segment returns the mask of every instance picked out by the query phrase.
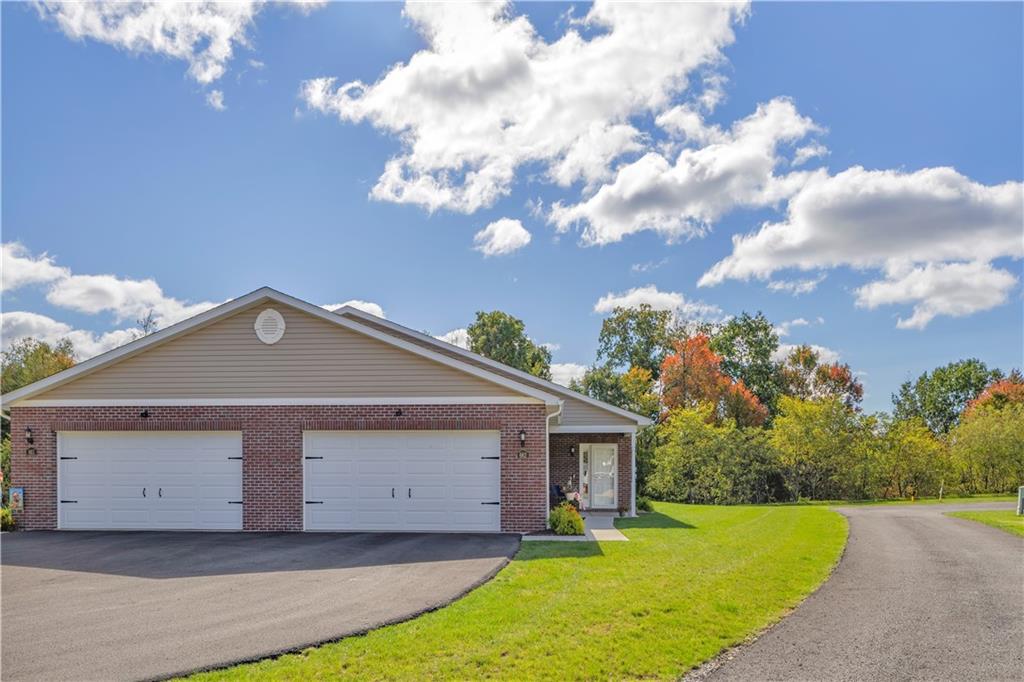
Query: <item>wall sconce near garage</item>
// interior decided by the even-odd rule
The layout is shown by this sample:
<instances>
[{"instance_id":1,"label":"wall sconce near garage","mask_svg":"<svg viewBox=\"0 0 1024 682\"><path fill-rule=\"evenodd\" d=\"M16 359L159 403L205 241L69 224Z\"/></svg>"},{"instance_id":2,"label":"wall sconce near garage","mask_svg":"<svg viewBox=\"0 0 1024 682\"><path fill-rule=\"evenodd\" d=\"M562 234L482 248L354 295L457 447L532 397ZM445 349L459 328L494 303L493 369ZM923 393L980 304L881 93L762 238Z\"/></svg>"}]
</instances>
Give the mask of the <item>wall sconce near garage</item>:
<instances>
[{"instance_id":1,"label":"wall sconce near garage","mask_svg":"<svg viewBox=\"0 0 1024 682\"><path fill-rule=\"evenodd\" d=\"M30 427L26 427L25 432L25 439L27 443L32 444L34 443L33 431Z\"/></svg>"},{"instance_id":2,"label":"wall sconce near garage","mask_svg":"<svg viewBox=\"0 0 1024 682\"><path fill-rule=\"evenodd\" d=\"M526 439L526 430L521 428L518 433L520 448L517 453L517 458L521 459L529 457L529 452L525 449Z\"/></svg>"}]
</instances>

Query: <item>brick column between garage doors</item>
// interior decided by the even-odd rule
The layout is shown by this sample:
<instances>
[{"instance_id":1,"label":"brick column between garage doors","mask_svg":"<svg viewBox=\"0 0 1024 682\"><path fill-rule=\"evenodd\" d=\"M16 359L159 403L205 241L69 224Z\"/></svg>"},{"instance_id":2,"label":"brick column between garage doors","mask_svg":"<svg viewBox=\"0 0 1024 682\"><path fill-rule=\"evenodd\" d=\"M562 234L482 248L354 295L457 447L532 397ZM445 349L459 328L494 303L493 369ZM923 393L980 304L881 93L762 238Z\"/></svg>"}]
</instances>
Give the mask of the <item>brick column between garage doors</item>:
<instances>
[{"instance_id":1,"label":"brick column between garage doors","mask_svg":"<svg viewBox=\"0 0 1024 682\"><path fill-rule=\"evenodd\" d=\"M11 411L12 439L12 485L25 487L25 509L16 518L22 529L55 529L57 525L57 431L242 431L243 444L243 528L252 531L300 531L303 525L302 472L302 429L375 430L499 430L501 447L501 525L504 532L527 532L544 529L548 487L545 477L546 408L535 404L445 405L310 406L163 406L99 407L13 407ZM32 428L36 454L28 455L24 434L26 427ZM519 430L526 430L526 457L520 458ZM145 420L139 416L144 409L150 414Z\"/></svg>"}]
</instances>

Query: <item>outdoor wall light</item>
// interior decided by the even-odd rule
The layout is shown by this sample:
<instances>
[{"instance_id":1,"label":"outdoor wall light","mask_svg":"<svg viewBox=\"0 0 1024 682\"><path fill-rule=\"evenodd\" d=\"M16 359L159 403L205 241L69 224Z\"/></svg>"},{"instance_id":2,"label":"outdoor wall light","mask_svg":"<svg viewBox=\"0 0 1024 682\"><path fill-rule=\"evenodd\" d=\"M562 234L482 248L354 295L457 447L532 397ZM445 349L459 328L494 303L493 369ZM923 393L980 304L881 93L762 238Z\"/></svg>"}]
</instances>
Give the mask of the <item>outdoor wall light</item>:
<instances>
[{"instance_id":1,"label":"outdoor wall light","mask_svg":"<svg viewBox=\"0 0 1024 682\"><path fill-rule=\"evenodd\" d=\"M149 417L150 415L148 409L144 409L140 414L139 416L144 419Z\"/></svg>"},{"instance_id":2,"label":"outdoor wall light","mask_svg":"<svg viewBox=\"0 0 1024 682\"><path fill-rule=\"evenodd\" d=\"M31 427L26 427L25 432L25 436L26 442L30 444L34 443L33 433Z\"/></svg>"},{"instance_id":3,"label":"outdoor wall light","mask_svg":"<svg viewBox=\"0 0 1024 682\"><path fill-rule=\"evenodd\" d=\"M394 414L394 416L399 417L403 416L403 410L401 409L397 409Z\"/></svg>"},{"instance_id":4,"label":"outdoor wall light","mask_svg":"<svg viewBox=\"0 0 1024 682\"><path fill-rule=\"evenodd\" d=\"M569 449L569 453L571 457L575 457L576 455L576 450L575 446L571 445Z\"/></svg>"},{"instance_id":5,"label":"outdoor wall light","mask_svg":"<svg viewBox=\"0 0 1024 682\"><path fill-rule=\"evenodd\" d=\"M527 436L525 429L520 429L519 433L518 434L521 447L525 446L526 442L526 434Z\"/></svg>"}]
</instances>

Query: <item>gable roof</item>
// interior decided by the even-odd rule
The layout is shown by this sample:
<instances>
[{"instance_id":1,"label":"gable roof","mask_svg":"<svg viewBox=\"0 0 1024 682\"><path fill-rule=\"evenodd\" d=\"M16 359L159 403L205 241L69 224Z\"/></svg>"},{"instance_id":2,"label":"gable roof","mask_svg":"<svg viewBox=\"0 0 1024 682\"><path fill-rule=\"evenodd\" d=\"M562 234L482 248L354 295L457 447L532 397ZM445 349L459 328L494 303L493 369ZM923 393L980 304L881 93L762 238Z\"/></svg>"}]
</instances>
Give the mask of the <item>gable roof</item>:
<instances>
[{"instance_id":1,"label":"gable roof","mask_svg":"<svg viewBox=\"0 0 1024 682\"><path fill-rule=\"evenodd\" d=\"M257 290L151 334L78 364L64 371L1 396L4 407L28 398L138 354L195 330L205 327L248 307L266 300L292 307L331 323L475 376L550 405L558 405L562 402L556 395L535 385L525 383L493 371L395 336L354 321L268 287Z\"/></svg>"},{"instance_id":2,"label":"gable roof","mask_svg":"<svg viewBox=\"0 0 1024 682\"><path fill-rule=\"evenodd\" d=\"M515 380L535 386L545 391L580 401L619 416L632 420L640 426L650 425L652 420L643 416L593 398L568 388L504 364L383 318L371 314L351 306L344 306L335 310L334 314L351 317L357 320L385 328L414 340L420 344L436 348L448 356L456 356L474 364L491 370Z\"/></svg>"}]
</instances>

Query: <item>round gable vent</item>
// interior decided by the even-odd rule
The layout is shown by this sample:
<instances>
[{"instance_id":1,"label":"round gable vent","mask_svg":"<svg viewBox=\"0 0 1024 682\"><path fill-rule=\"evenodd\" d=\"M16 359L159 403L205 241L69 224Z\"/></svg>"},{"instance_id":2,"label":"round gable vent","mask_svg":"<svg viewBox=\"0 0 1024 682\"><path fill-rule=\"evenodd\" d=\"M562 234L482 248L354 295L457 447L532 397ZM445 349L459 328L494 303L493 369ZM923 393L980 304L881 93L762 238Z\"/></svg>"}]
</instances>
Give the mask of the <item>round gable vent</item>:
<instances>
[{"instance_id":1,"label":"round gable vent","mask_svg":"<svg viewBox=\"0 0 1024 682\"><path fill-rule=\"evenodd\" d=\"M280 313L274 309L265 309L257 316L254 327L257 336L261 342L269 345L278 342L283 336L286 327L284 319Z\"/></svg>"}]
</instances>

